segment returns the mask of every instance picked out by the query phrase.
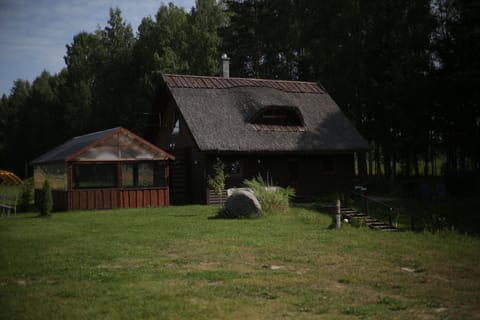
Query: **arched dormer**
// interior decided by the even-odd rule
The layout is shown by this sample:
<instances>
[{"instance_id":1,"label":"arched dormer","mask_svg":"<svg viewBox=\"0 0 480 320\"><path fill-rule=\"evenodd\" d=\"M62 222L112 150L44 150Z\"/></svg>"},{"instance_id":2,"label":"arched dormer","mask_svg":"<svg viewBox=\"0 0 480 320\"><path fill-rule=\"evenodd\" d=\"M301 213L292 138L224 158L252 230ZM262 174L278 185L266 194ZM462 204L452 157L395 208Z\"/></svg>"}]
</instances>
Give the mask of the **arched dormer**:
<instances>
[{"instance_id":1,"label":"arched dormer","mask_svg":"<svg viewBox=\"0 0 480 320\"><path fill-rule=\"evenodd\" d=\"M261 109L253 116L249 122L256 130L263 131L286 131L290 132L295 131L305 131L305 126L303 117L300 111L297 107L274 106L270 106Z\"/></svg>"}]
</instances>

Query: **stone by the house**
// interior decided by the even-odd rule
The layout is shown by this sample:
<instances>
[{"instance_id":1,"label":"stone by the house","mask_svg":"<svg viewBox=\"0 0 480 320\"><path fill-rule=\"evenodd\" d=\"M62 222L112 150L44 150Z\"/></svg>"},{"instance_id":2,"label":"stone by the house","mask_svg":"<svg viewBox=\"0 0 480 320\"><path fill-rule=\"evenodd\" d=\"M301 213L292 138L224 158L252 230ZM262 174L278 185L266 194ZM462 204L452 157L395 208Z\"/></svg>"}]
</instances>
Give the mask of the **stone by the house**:
<instances>
[{"instance_id":1,"label":"stone by the house","mask_svg":"<svg viewBox=\"0 0 480 320\"><path fill-rule=\"evenodd\" d=\"M261 212L261 206L258 200L252 192L241 190L243 191L237 191L231 194L227 199L222 210L222 215L227 218L243 218L256 217L260 216Z\"/></svg>"}]
</instances>

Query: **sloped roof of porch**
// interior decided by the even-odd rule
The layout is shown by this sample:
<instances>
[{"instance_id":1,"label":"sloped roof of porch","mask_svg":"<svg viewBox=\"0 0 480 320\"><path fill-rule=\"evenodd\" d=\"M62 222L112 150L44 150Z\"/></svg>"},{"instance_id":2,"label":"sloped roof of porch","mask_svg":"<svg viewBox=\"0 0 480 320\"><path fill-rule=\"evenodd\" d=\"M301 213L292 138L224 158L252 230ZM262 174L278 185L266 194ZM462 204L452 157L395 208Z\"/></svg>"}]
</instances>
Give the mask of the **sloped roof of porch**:
<instances>
[{"instance_id":1,"label":"sloped roof of porch","mask_svg":"<svg viewBox=\"0 0 480 320\"><path fill-rule=\"evenodd\" d=\"M99 161L138 160L162 160L175 159L173 156L128 130L121 127L108 129L75 137L61 145L49 151L32 161L30 165L35 165L45 163L76 161L88 160L89 161L95 160ZM91 151L96 147L102 146L116 135L121 136L137 146L143 151L148 149L148 154L139 154L133 157L131 152L122 156L120 142L117 148L118 155L110 154L106 156L102 156L95 158Z\"/></svg>"}]
</instances>

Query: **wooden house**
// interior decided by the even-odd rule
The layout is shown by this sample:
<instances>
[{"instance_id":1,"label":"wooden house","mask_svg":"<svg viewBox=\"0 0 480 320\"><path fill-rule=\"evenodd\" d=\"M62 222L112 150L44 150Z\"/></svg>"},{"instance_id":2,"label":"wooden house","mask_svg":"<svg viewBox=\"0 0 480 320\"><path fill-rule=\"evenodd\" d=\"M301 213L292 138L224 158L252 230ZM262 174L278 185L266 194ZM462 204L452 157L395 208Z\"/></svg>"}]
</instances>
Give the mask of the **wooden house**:
<instances>
[{"instance_id":1,"label":"wooden house","mask_svg":"<svg viewBox=\"0 0 480 320\"><path fill-rule=\"evenodd\" d=\"M368 145L323 87L316 83L310 82L218 77L210 77L162 74L157 101L154 108L154 114L158 114L158 125L150 134L150 139L157 145L175 155L176 159L171 169L171 197L173 203L207 203L207 181L214 162L219 158L226 164L228 177L226 181L227 188L242 186L242 180L260 175L277 185L294 187L298 197L311 197L350 188L354 181L354 152L365 152Z\"/></svg>"},{"instance_id":2,"label":"wooden house","mask_svg":"<svg viewBox=\"0 0 480 320\"><path fill-rule=\"evenodd\" d=\"M55 210L78 210L124 208L159 206L169 205L169 161L174 159L173 156L129 131L120 127L115 128L76 137L37 158L31 162L34 168L34 185L37 199L45 179L49 181L52 189Z\"/></svg>"}]
</instances>

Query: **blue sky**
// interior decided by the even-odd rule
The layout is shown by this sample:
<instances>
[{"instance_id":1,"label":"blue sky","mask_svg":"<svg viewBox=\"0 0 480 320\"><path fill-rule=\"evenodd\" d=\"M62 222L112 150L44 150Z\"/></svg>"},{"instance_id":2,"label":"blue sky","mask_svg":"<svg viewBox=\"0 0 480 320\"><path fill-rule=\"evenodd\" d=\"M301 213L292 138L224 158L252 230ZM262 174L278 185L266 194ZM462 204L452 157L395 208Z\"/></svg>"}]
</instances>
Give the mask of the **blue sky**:
<instances>
[{"instance_id":1,"label":"blue sky","mask_svg":"<svg viewBox=\"0 0 480 320\"><path fill-rule=\"evenodd\" d=\"M103 28L107 23L110 7L119 7L125 20L131 24L135 33L142 18L148 16L154 16L161 4L171 2L188 10L195 4L195 0L163 1L157 0L29 0L0 0L0 95L9 93L15 79L20 79L32 81L45 69L52 74L57 73L65 66L63 57L66 51L66 45L72 43L74 35L82 31L92 32L99 26Z\"/></svg>"}]
</instances>

